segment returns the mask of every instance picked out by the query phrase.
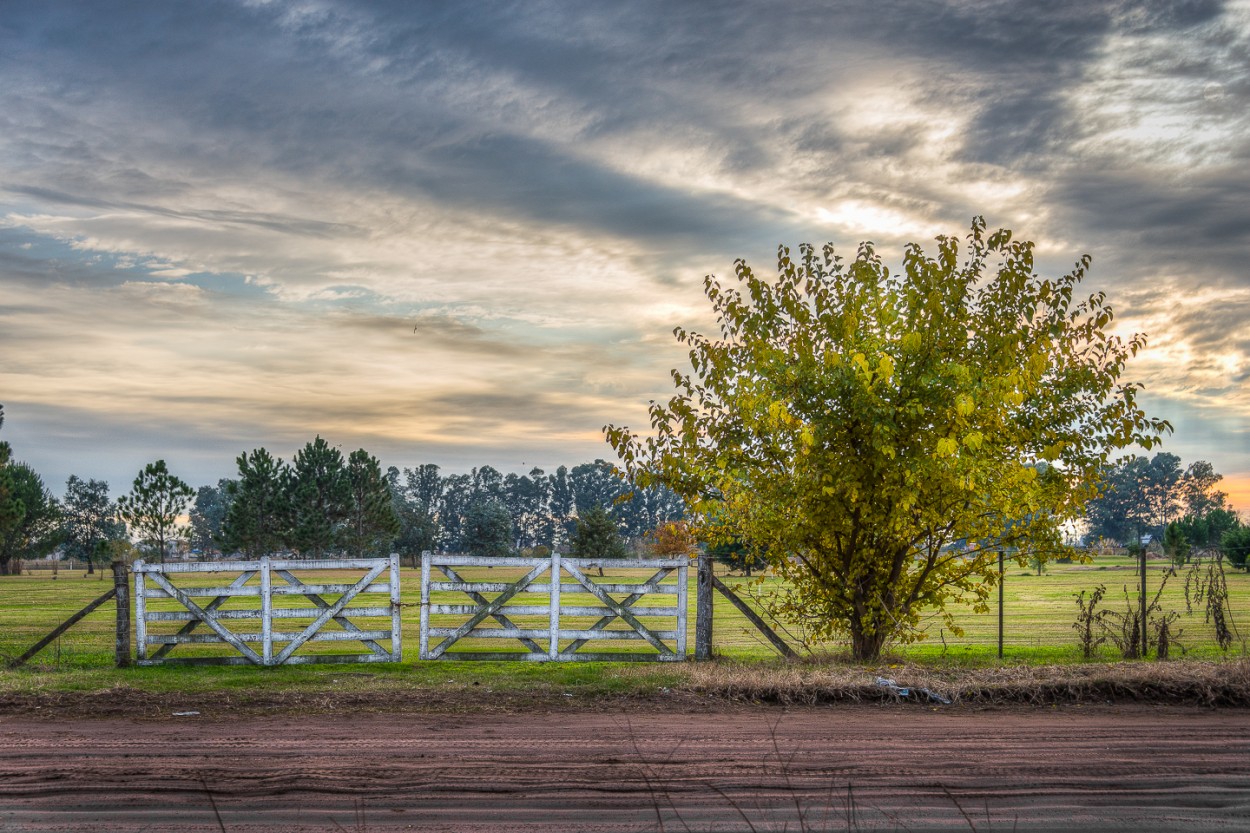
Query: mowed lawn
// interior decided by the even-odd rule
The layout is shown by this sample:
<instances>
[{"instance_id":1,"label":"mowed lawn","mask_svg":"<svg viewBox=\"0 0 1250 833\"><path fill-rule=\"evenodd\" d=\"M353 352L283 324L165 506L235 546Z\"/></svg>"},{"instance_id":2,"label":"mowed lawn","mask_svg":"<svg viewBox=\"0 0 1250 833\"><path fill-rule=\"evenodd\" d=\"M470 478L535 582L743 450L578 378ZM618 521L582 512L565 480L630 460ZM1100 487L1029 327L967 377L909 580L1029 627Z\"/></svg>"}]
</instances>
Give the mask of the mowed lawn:
<instances>
[{"instance_id":1,"label":"mowed lawn","mask_svg":"<svg viewBox=\"0 0 1250 833\"><path fill-rule=\"evenodd\" d=\"M1009 562L1004 589L1004 655L1007 662L1079 661L1081 656L1074 624L1078 611L1074 595L1102 583L1108 589L1102 606L1124 611L1126 588L1135 601L1139 581L1130 559L1109 557L1087 564L1050 564L1042 576ZM54 577L48 573L0 578L0 661L15 657L111 586L111 574L90 575L62 570ZM965 633L957 636L938 616L929 617L924 641L895 648L893 652L908 659L942 662L996 662L998 633L998 594L989 599L989 612L976 614L967 608L954 609L955 622ZM113 658L114 607L111 601L73 627L31 661L42 670L108 668ZM1221 656L1202 604L1186 605L1186 569L1168 579L1161 606L1180 615L1172 627L1175 656L1210 658ZM775 656L773 649L727 600L715 594L715 652L742 660ZM404 665L423 664L417 659L420 629L420 572L406 566L401 572ZM1229 617L1239 639L1227 653L1245 656L1250 640L1250 575L1228 569ZM760 581L726 573L718 564L718 574L745 597L761 596L780 589L778 580L769 576ZM460 642L453 650L526 651L516 639L480 639ZM499 567L462 570L465 580L505 582L517 579L523 570ZM644 641L600 640L583 648L598 652L649 651ZM649 570L610 571L600 582L637 585L652 576ZM360 653L359 642L323 642L307 646L306 653ZM178 578L180 586L222 586L234 579L234 573ZM178 646L170 656L224 656L231 651L212 645ZM693 653L695 590L692 563L688 592L688 651ZM300 574L309 583L353 582L361 575L344 572L327 575ZM1151 598L1168 570L1165 562L1151 561L1147 580ZM542 628L548 618L532 614L509 617L518 628ZM676 629L676 617L647 617L643 622L660 632ZM464 593L445 591L434 595L434 603L471 604ZM638 606L673 606L677 595L647 596ZM589 594L566 594L565 604L592 606L599 603ZM279 598L275 607L311 607L307 600L298 595ZM222 610L239 610L256 606L256 598L233 598ZM514 603L545 606L548 596L543 592L514 599ZM258 623L235 619L228 625L238 633L255 633ZM389 629L389 617L357 620L366 629ZM299 631L306 620L275 620L275 630ZM465 620L464 616L434 616L434 626L453 627ZM590 628L595 616L564 620L563 628ZM362 595L355 604L386 606L388 596ZM151 623L152 633L173 634L181 623ZM171 599L149 603L149 610L174 611L179 607ZM1099 649L1100 659L1116 659L1115 646L1108 642ZM846 647L828 643L817 650L836 654ZM618 631L626 628L619 620L609 627ZM342 630L330 625L326 632Z\"/></svg>"}]
</instances>

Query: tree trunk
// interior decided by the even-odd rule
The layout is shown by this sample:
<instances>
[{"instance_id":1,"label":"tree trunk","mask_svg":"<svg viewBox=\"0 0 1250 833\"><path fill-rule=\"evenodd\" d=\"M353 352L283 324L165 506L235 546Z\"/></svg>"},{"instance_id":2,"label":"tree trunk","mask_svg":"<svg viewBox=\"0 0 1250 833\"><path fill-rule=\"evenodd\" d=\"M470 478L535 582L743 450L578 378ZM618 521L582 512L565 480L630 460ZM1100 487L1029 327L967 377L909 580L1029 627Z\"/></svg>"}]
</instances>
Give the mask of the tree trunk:
<instances>
[{"instance_id":1,"label":"tree trunk","mask_svg":"<svg viewBox=\"0 0 1250 833\"><path fill-rule=\"evenodd\" d=\"M853 659L858 662L874 662L878 660L882 651L890 636L890 630L877 622L868 622L853 613L850 625Z\"/></svg>"},{"instance_id":2,"label":"tree trunk","mask_svg":"<svg viewBox=\"0 0 1250 833\"><path fill-rule=\"evenodd\" d=\"M865 634L861 632L852 634L852 647L853 659L858 662L874 662L878 660L887 640L888 634L882 633Z\"/></svg>"}]
</instances>

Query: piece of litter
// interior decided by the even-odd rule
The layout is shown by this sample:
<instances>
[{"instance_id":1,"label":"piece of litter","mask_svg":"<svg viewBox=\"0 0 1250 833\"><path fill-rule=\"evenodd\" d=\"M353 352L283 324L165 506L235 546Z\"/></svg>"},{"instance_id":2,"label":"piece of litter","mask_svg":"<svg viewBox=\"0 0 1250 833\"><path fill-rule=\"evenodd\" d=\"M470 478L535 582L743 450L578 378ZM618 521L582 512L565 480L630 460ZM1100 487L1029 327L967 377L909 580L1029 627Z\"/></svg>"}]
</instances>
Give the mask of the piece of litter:
<instances>
[{"instance_id":1,"label":"piece of litter","mask_svg":"<svg viewBox=\"0 0 1250 833\"><path fill-rule=\"evenodd\" d=\"M174 712L172 716L199 716L201 712L197 711L183 711L179 712Z\"/></svg>"},{"instance_id":2,"label":"piece of litter","mask_svg":"<svg viewBox=\"0 0 1250 833\"><path fill-rule=\"evenodd\" d=\"M563 693L564 698L565 697L572 698L573 696L573 694L569 693Z\"/></svg>"},{"instance_id":3,"label":"piece of litter","mask_svg":"<svg viewBox=\"0 0 1250 833\"><path fill-rule=\"evenodd\" d=\"M895 680L881 677L876 677L876 686L888 688L900 697L907 698L911 696L913 690L909 687L899 686ZM951 701L947 697L926 688L916 688L915 692L916 696L926 698L931 702L935 702L945 705L950 705Z\"/></svg>"}]
</instances>

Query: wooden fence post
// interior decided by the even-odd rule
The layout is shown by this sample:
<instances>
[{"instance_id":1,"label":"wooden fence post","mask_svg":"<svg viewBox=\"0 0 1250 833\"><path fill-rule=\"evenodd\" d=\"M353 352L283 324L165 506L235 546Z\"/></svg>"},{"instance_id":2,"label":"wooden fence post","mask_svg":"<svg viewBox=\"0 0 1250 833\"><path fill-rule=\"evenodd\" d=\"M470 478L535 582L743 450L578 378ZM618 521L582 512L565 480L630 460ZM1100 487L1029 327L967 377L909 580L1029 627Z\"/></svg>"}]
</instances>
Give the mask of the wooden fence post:
<instances>
[{"instance_id":1,"label":"wooden fence post","mask_svg":"<svg viewBox=\"0 0 1250 833\"><path fill-rule=\"evenodd\" d=\"M116 560L111 563L113 575L116 605L116 625L115 662L117 667L129 667L131 663L130 641L131 627L127 563L121 560Z\"/></svg>"},{"instance_id":2,"label":"wooden fence post","mask_svg":"<svg viewBox=\"0 0 1250 833\"><path fill-rule=\"evenodd\" d=\"M694 659L698 661L712 659L713 623L712 558L707 552L701 552L698 558L696 589L696 626Z\"/></svg>"}]
</instances>

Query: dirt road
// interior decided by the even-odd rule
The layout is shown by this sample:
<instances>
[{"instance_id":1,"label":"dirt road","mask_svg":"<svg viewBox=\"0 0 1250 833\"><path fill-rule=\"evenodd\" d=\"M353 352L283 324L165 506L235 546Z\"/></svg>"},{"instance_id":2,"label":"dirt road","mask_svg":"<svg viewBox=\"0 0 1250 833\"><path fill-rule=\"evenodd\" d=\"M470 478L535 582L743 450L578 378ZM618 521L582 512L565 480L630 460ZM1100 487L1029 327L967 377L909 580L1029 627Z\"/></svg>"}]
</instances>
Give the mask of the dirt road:
<instances>
[{"instance_id":1,"label":"dirt road","mask_svg":"<svg viewBox=\"0 0 1250 833\"><path fill-rule=\"evenodd\" d=\"M1123 707L988 711L892 706L712 711L708 713L558 713L495 715L383 714L223 719L188 716L155 721L121 719L63 722L7 716L0 725L0 831L378 831L911 830L1250 830L1250 715L1246 711Z\"/></svg>"}]
</instances>

